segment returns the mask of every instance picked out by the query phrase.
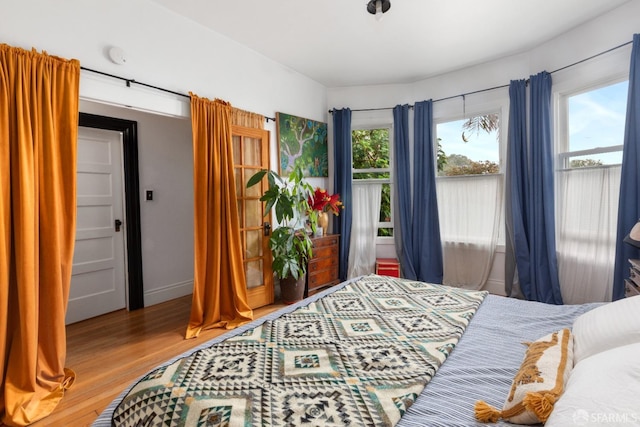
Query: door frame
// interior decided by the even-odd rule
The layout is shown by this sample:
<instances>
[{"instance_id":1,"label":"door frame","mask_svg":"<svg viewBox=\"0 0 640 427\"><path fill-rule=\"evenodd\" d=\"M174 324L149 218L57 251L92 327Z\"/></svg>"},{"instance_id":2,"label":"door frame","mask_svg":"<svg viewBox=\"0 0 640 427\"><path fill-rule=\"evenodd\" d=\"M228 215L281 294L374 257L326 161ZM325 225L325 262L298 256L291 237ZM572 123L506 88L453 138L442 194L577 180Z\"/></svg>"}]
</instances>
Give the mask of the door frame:
<instances>
[{"instance_id":1,"label":"door frame","mask_svg":"<svg viewBox=\"0 0 640 427\"><path fill-rule=\"evenodd\" d=\"M125 224L126 240L125 248L127 269L126 283L128 287L127 307L129 311L144 308L144 295L142 270L140 204L139 187L137 122L128 120L80 112L78 126L122 132L124 181Z\"/></svg>"}]
</instances>

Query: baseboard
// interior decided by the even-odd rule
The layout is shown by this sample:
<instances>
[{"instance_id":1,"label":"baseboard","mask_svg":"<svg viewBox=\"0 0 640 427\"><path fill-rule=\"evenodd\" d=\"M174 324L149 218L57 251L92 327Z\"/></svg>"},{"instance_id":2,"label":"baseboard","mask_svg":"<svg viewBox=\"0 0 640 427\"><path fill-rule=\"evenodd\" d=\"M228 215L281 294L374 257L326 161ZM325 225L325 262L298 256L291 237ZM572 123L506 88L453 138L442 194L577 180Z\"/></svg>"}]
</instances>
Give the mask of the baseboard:
<instances>
[{"instance_id":1,"label":"baseboard","mask_svg":"<svg viewBox=\"0 0 640 427\"><path fill-rule=\"evenodd\" d=\"M147 307L181 297L187 295L192 294L193 290L193 279L188 281L185 281L150 290L144 292L144 306Z\"/></svg>"}]
</instances>

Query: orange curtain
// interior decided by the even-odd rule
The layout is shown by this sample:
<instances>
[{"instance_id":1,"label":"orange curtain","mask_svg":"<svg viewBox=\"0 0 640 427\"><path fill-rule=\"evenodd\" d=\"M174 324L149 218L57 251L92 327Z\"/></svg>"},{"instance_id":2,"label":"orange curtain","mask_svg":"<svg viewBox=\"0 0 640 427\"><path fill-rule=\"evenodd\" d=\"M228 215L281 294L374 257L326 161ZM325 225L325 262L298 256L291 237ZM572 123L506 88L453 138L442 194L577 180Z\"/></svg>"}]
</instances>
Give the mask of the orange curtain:
<instances>
[{"instance_id":1,"label":"orange curtain","mask_svg":"<svg viewBox=\"0 0 640 427\"><path fill-rule=\"evenodd\" d=\"M194 168L194 282L191 315L185 338L196 337L201 330L219 327L234 328L253 319L253 314L248 302L240 237L240 227L236 195L231 126L231 105L221 100L212 101L190 94L193 142Z\"/></svg>"},{"instance_id":2,"label":"orange curtain","mask_svg":"<svg viewBox=\"0 0 640 427\"><path fill-rule=\"evenodd\" d=\"M265 116L236 108L232 108L232 124L234 125L246 127L251 128L264 129Z\"/></svg>"},{"instance_id":3,"label":"orange curtain","mask_svg":"<svg viewBox=\"0 0 640 427\"><path fill-rule=\"evenodd\" d=\"M2 386L0 390L0 411L3 423L13 426L28 425L50 414L62 398L65 390L73 381L75 374L64 368L66 351L65 315L70 283L76 224L76 149L80 66L77 60L66 60L0 44L0 187L2 195L0 201L0 347Z\"/></svg>"}]
</instances>

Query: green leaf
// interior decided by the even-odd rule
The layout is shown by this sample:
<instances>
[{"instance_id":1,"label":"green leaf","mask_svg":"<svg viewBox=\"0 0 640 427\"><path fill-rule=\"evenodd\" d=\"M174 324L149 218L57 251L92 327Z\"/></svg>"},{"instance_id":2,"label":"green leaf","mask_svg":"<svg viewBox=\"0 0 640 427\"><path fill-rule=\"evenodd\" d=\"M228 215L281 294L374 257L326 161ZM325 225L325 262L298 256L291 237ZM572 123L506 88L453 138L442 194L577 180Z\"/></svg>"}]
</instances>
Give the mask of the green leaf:
<instances>
[{"instance_id":1,"label":"green leaf","mask_svg":"<svg viewBox=\"0 0 640 427\"><path fill-rule=\"evenodd\" d=\"M268 199L266 204L264 217L265 216L267 216L270 212L276 202L276 200L274 199ZM259 199L262 200L262 199L263 198Z\"/></svg>"},{"instance_id":2,"label":"green leaf","mask_svg":"<svg viewBox=\"0 0 640 427\"><path fill-rule=\"evenodd\" d=\"M289 271L292 277L293 276L296 280L300 277L301 273L301 271L299 267L297 261L296 263L294 259L289 262Z\"/></svg>"},{"instance_id":3,"label":"green leaf","mask_svg":"<svg viewBox=\"0 0 640 427\"><path fill-rule=\"evenodd\" d=\"M259 183L267 172L265 169L259 171L252 176L247 183L247 188L248 188Z\"/></svg>"},{"instance_id":4,"label":"green leaf","mask_svg":"<svg viewBox=\"0 0 640 427\"><path fill-rule=\"evenodd\" d=\"M278 182L282 182L276 174L271 171L269 171L268 178L269 186L270 188L279 186L278 185Z\"/></svg>"}]
</instances>

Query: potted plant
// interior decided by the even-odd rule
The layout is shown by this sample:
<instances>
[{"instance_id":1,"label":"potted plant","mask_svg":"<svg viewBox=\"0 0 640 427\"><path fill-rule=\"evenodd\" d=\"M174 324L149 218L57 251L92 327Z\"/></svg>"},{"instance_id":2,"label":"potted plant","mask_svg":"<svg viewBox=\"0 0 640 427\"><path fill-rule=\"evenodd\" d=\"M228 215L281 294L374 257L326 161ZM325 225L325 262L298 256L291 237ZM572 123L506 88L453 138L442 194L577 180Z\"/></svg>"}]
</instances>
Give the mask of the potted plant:
<instances>
[{"instance_id":1,"label":"potted plant","mask_svg":"<svg viewBox=\"0 0 640 427\"><path fill-rule=\"evenodd\" d=\"M253 175L247 183L247 188L257 184L267 175L268 189L263 195L260 200L266 203L266 210L267 214L274 208L278 227L273 230L269 242L273 258L272 267L280 281L282 301L286 304L291 304L302 299L304 294L307 263L312 254L312 244L309 234L305 226L307 221L314 234L317 222L317 212L311 209L308 200L313 198L314 191L312 186L305 180L302 169L297 165L286 180L273 171L264 169Z\"/></svg>"},{"instance_id":2,"label":"potted plant","mask_svg":"<svg viewBox=\"0 0 640 427\"><path fill-rule=\"evenodd\" d=\"M336 216L339 215L340 209L343 209L344 207L340 200L340 196L338 193L331 195L324 189L317 187L315 190L313 197L308 200L311 209L316 212L318 216L317 225L322 228L322 234L326 235L328 230L329 212Z\"/></svg>"}]
</instances>

